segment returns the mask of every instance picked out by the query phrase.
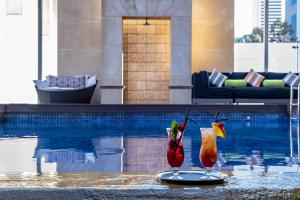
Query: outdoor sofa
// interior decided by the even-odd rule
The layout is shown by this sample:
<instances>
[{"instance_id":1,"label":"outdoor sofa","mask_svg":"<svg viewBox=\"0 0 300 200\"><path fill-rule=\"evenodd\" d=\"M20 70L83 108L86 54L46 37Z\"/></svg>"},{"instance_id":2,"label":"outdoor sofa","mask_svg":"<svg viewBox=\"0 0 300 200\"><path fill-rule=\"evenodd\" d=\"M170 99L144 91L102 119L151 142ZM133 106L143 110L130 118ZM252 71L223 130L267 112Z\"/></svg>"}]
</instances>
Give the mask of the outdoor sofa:
<instances>
[{"instance_id":1,"label":"outdoor sofa","mask_svg":"<svg viewBox=\"0 0 300 200\"><path fill-rule=\"evenodd\" d=\"M87 76L86 75L85 80L86 78L84 87L78 88L51 87L49 85L49 81L47 80L41 81L43 80L36 80L34 81L35 85L35 88L37 92L38 98L40 104L89 104L93 95L98 82L96 79L96 76Z\"/></svg>"},{"instance_id":2,"label":"outdoor sofa","mask_svg":"<svg viewBox=\"0 0 300 200\"><path fill-rule=\"evenodd\" d=\"M286 85L283 87L252 87L248 85L245 87L236 88L226 87L223 84L222 87L216 87L211 84L209 79L210 73L206 71L201 71L198 73L194 73L192 76L192 86L193 84L192 95L193 103L197 104L198 103L263 103L270 104L275 103L284 104L288 104L290 99L290 87ZM265 77L265 80L282 80L288 73L260 72L258 73ZM229 78L227 79L235 80L239 80L243 79L247 76L248 72L221 72L225 75ZM294 97L297 97L297 91L294 92Z\"/></svg>"}]
</instances>

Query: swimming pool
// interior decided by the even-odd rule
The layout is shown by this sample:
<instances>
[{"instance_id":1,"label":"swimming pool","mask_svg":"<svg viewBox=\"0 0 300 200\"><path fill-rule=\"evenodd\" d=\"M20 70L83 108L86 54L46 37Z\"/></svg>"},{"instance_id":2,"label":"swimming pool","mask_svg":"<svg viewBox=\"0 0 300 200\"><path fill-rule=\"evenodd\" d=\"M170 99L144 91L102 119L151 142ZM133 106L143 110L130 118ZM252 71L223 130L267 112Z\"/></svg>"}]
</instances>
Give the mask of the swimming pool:
<instances>
[{"instance_id":1,"label":"swimming pool","mask_svg":"<svg viewBox=\"0 0 300 200\"><path fill-rule=\"evenodd\" d=\"M109 114L102 113L100 114L82 114L76 115L72 114L42 115L7 115L0 127L0 174L19 173L76 173L103 172L107 173L116 172L159 172L170 169L166 159L167 137L165 128L169 126L173 119L182 120L185 115L180 113L150 114ZM226 125L228 136L226 140L218 139L219 158L216 169L230 171L238 168L249 170L256 166L265 171L279 170L283 167L293 166L295 160L291 160L290 122L287 114L224 114L230 120ZM199 127L209 127L214 114L193 113L192 117L199 121L198 125L190 124L184 136L185 160L182 169L200 169L199 153L201 141ZM297 138L296 123L292 123L293 131L292 151L295 158L297 151Z\"/></svg>"}]
</instances>

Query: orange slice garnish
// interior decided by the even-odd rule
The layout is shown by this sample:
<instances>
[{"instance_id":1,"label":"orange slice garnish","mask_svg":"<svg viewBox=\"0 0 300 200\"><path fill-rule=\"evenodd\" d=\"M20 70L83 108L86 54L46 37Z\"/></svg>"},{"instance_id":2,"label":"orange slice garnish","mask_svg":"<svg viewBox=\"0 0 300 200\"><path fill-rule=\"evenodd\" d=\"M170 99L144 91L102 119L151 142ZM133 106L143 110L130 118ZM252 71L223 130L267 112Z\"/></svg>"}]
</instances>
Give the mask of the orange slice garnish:
<instances>
[{"instance_id":1,"label":"orange slice garnish","mask_svg":"<svg viewBox=\"0 0 300 200\"><path fill-rule=\"evenodd\" d=\"M212 123L212 127L217 135L217 136L221 137L225 139L227 135L227 134L224 128L224 123L222 122L220 123Z\"/></svg>"}]
</instances>

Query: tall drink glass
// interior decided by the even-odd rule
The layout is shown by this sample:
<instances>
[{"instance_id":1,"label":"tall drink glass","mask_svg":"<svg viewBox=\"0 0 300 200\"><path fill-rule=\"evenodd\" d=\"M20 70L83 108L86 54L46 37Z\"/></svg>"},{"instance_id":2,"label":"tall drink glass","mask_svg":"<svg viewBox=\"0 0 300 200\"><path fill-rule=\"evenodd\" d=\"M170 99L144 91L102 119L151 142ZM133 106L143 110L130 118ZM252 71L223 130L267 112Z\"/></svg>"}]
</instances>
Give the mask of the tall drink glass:
<instances>
[{"instance_id":1,"label":"tall drink glass","mask_svg":"<svg viewBox=\"0 0 300 200\"><path fill-rule=\"evenodd\" d=\"M183 133L179 132L175 140L173 138L171 133L172 129L168 128L167 127L168 138L168 142L167 159L169 164L173 169L173 177L171 178L178 179L182 178L179 175L179 169L182 165L184 161L184 156L183 137Z\"/></svg>"},{"instance_id":2,"label":"tall drink glass","mask_svg":"<svg viewBox=\"0 0 300 200\"><path fill-rule=\"evenodd\" d=\"M212 169L215 164L216 164L218 156L216 138L218 137L217 136L213 128L200 128L200 130L202 137L202 142L200 152L200 160L203 166L206 170L206 176L209 176L208 171Z\"/></svg>"}]
</instances>

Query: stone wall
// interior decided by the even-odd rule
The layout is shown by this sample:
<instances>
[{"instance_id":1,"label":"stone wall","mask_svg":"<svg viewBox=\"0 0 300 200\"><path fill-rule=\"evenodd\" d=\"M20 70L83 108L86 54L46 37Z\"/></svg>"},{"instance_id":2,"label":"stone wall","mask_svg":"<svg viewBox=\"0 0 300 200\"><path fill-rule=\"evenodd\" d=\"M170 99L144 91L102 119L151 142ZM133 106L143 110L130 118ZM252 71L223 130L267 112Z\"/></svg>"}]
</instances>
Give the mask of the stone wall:
<instances>
[{"instance_id":1,"label":"stone wall","mask_svg":"<svg viewBox=\"0 0 300 200\"><path fill-rule=\"evenodd\" d=\"M192 72L204 70L212 71L214 67L222 71L234 71L234 0L193 0L192 31Z\"/></svg>"},{"instance_id":2,"label":"stone wall","mask_svg":"<svg viewBox=\"0 0 300 200\"><path fill-rule=\"evenodd\" d=\"M67 75L90 74L94 74L100 77L102 64L101 54L102 44L101 40L102 38L102 22L101 18L102 16L101 12L102 0L90 0L86 1L80 0L58 0L57 3L58 30L57 34L58 46L58 75ZM94 96L93 102L100 103L99 97L100 96L98 87Z\"/></svg>"},{"instance_id":3,"label":"stone wall","mask_svg":"<svg viewBox=\"0 0 300 200\"><path fill-rule=\"evenodd\" d=\"M101 103L106 104L119 104L123 103L123 61L121 56L122 54L122 21L123 17L135 17L139 16L146 17L166 17L171 18L171 50L170 87L170 104L191 104L191 30L192 0L141 0L137 1L129 0L102 0L103 45L103 70L102 77L103 81L101 87Z\"/></svg>"},{"instance_id":4,"label":"stone wall","mask_svg":"<svg viewBox=\"0 0 300 200\"><path fill-rule=\"evenodd\" d=\"M105 104L123 104L123 90L124 86L122 49L122 23L123 17L135 17L139 16L146 17L168 17L171 19L170 84L170 103L175 104L187 104L191 103L191 75L192 71L219 69L222 71L233 71L234 67L234 52L233 48L234 32L234 0L226 0L222 1L216 0L141 0L137 1L129 0L91 0L87 1L79 0L58 0L57 5L58 28L57 35L58 45L57 49L58 55L58 75L88 74L96 74L100 79L101 93L98 87L93 102Z\"/></svg>"},{"instance_id":5,"label":"stone wall","mask_svg":"<svg viewBox=\"0 0 300 200\"><path fill-rule=\"evenodd\" d=\"M151 25L144 25L146 19L123 19L123 47L124 61L123 65L124 75L124 83L125 87L124 92L124 104L168 104L170 95L169 91L170 79L170 19L149 19L148 22Z\"/></svg>"}]
</instances>

